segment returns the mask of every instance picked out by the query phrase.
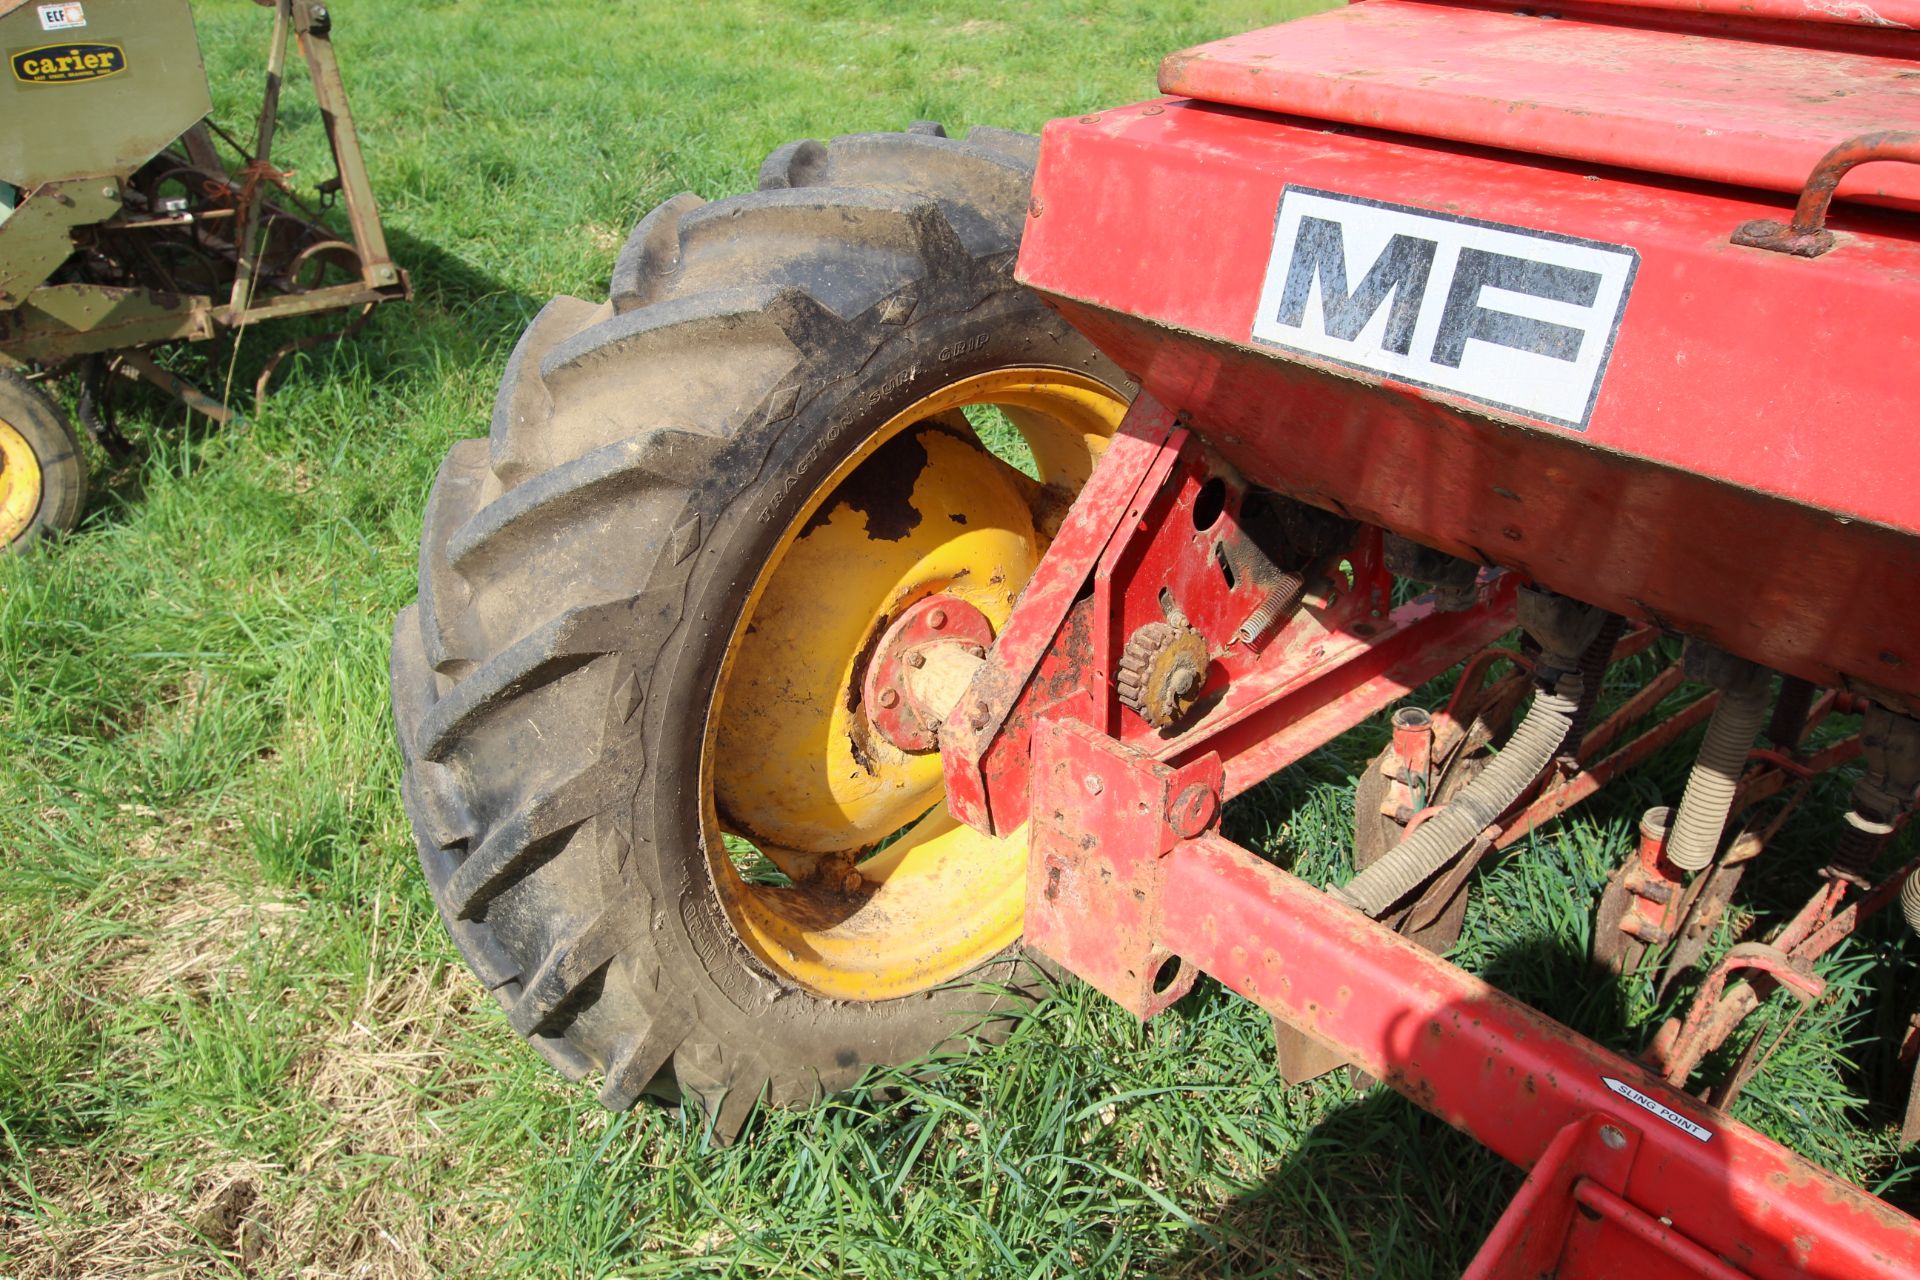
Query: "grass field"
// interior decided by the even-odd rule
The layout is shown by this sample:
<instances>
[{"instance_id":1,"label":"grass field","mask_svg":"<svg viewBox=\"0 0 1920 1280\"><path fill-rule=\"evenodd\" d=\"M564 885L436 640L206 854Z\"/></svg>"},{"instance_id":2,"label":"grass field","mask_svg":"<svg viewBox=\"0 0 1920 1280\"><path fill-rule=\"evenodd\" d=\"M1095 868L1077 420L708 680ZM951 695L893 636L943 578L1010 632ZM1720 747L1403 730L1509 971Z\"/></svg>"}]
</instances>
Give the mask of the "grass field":
<instances>
[{"instance_id":1,"label":"grass field","mask_svg":"<svg viewBox=\"0 0 1920 1280\"><path fill-rule=\"evenodd\" d=\"M749 188L762 155L784 140L937 120L1037 128L1046 118L1149 95L1162 52L1283 17L1297 1L1145 4L559 3L339 0L335 34L397 256L415 273L417 302L379 314L356 344L293 364L278 394L248 425L220 431L155 401L132 409L133 459L102 465L87 525L60 548L0 562L0 1101L0 1276L260 1275L1442 1276L1457 1272L1516 1185L1518 1175L1388 1093L1356 1094L1342 1077L1288 1091L1274 1077L1267 1021L1209 983L1144 1030L1084 989L1061 988L996 1046L925 1071L899 1071L808 1113L757 1116L739 1145L716 1150L694 1114L651 1107L611 1116L526 1050L453 954L421 882L401 805L385 694L390 619L414 594L414 551L427 484L450 441L484 432L494 387L517 332L552 293L599 297L625 231L652 204L686 188L711 197ZM1582 968L1593 899L1644 805L1678 795L1678 757L1561 828L1539 835L1484 877L1458 959L1610 1044L1635 1050L1656 1007L1646 981L1593 984ZM1813 1013L1738 1110L1775 1137L1912 1207L1920 1164L1894 1150L1892 1044L1912 1007L1912 943L1888 926L1836 953L1823 968L1839 995ZM1228 834L1324 879L1346 858L1351 777L1379 736L1316 756L1229 809ZM196 4L221 118L243 128L256 101L268 18L245 0ZM1763 920L1805 893L1846 787L1842 781L1787 826L1777 876L1749 897ZM282 116L304 181L322 173L315 112L298 92ZM283 332L245 335L232 384L243 387ZM229 366L202 352L181 366L219 386Z\"/></svg>"}]
</instances>

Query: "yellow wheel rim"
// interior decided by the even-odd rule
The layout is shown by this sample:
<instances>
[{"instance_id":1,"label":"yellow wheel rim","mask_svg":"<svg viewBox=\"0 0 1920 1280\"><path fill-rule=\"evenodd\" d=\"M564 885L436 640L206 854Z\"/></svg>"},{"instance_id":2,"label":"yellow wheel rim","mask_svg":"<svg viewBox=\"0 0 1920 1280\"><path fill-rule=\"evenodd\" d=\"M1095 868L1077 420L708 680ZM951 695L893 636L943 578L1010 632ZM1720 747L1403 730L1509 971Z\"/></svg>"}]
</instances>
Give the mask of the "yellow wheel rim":
<instances>
[{"instance_id":1,"label":"yellow wheel rim","mask_svg":"<svg viewBox=\"0 0 1920 1280\"><path fill-rule=\"evenodd\" d=\"M1097 380L1056 369L1010 368L950 383L889 420L834 472L790 524L755 584L729 642L710 713L702 766L705 844L715 890L737 935L772 970L825 997L872 1001L907 995L964 973L1016 941L1021 931L1024 902L1025 832L995 840L959 823L946 812L939 754L902 752L872 729L858 703L864 659L902 609L938 591L961 597L1001 629L1063 514L1124 415L1126 402ZM972 431L962 410L987 404L1000 410L1031 452L1038 482L995 457Z\"/></svg>"},{"instance_id":2,"label":"yellow wheel rim","mask_svg":"<svg viewBox=\"0 0 1920 1280\"><path fill-rule=\"evenodd\" d=\"M30 526L39 509L43 490L42 474L37 457L26 439L7 421L0 419L0 548L17 540Z\"/></svg>"}]
</instances>

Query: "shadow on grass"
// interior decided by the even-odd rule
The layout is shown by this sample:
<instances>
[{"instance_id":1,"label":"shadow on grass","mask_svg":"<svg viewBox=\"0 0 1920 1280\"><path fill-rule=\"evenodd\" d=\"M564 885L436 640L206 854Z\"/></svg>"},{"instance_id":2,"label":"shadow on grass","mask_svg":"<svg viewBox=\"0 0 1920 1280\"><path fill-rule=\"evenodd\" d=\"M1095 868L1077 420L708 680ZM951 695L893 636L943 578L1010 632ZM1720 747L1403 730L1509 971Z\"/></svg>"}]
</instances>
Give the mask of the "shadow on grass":
<instances>
[{"instance_id":1,"label":"shadow on grass","mask_svg":"<svg viewBox=\"0 0 1920 1280\"><path fill-rule=\"evenodd\" d=\"M266 400L257 405L252 395L256 380L283 345L336 333L355 317L351 311L285 319L202 343L177 345L160 351L158 363L232 409L242 420L269 413L337 378L384 386L397 396L429 392L444 380L446 367L500 364L540 305L530 295L479 269L457 253L398 229L388 228L389 253L410 275L415 295L409 302L381 304L360 331L341 342L323 342L288 356L277 369ZM225 432L244 428L244 421L222 426L151 386L115 379L110 389L110 412L126 442L117 452L94 449L87 530L124 523L142 504L155 469L180 474L193 470L201 453ZM77 378L68 380L69 408L79 388Z\"/></svg>"},{"instance_id":2,"label":"shadow on grass","mask_svg":"<svg viewBox=\"0 0 1920 1280\"><path fill-rule=\"evenodd\" d=\"M1455 1276L1465 1269L1520 1187L1524 1173L1384 1085L1379 1085L1325 1115L1303 1139L1297 1151L1200 1225L1167 1270L1174 1276L1243 1280L1260 1277L1374 1276L1400 1278ZM1562 942L1540 937L1502 950L1487 967L1487 977L1504 990L1615 1045L1620 1045L1627 1001L1621 980L1593 976L1584 956ZM1703 1149L1693 1197L1709 1221L1732 1213L1717 1146ZM1511 1111L1494 1106L1476 1117L1483 1126L1512 1126L1523 1144L1534 1140L1544 1115L1516 1086ZM1443 1015L1461 1025L1499 1022L1504 1006L1475 1001ZM1423 1027L1392 1035L1408 1047L1408 1058L1437 1062L1445 1050L1422 1045ZM1341 1089L1337 1074L1308 1088ZM1641 1130L1660 1122L1649 1115Z\"/></svg>"},{"instance_id":3,"label":"shadow on grass","mask_svg":"<svg viewBox=\"0 0 1920 1280\"><path fill-rule=\"evenodd\" d=\"M1233 1198L1193 1232L1190 1242L1168 1265L1169 1276L1251 1280L1256 1277L1432 1277L1458 1275L1521 1181L1521 1173L1384 1086L1378 1086L1323 1118L1303 1140L1298 1151L1273 1170L1260 1185Z\"/></svg>"}]
</instances>

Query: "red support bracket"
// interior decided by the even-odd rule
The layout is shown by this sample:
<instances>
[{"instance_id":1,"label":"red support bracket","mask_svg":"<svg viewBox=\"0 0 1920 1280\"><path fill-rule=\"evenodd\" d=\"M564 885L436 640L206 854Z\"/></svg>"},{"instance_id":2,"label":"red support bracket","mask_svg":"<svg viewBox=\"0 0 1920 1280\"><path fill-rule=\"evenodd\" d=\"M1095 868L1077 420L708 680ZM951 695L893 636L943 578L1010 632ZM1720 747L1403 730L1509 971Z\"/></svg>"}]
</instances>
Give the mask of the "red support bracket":
<instances>
[{"instance_id":1,"label":"red support bracket","mask_svg":"<svg viewBox=\"0 0 1920 1280\"><path fill-rule=\"evenodd\" d=\"M1035 807L1031 821L1026 946L1050 957L1144 1020L1185 996L1198 974L1190 966L1178 965L1160 942L1164 855L1182 839L1207 830L1218 818L1224 778L1219 758L1212 755L1177 769L1152 761L1079 721L1061 720L1042 724L1034 738ZM1106 921L1104 929L1087 930L1076 923L1092 917Z\"/></svg>"},{"instance_id":2,"label":"red support bracket","mask_svg":"<svg viewBox=\"0 0 1920 1280\"><path fill-rule=\"evenodd\" d=\"M1020 731L1038 708L1023 701L1032 677L1055 645L1082 586L1108 544L1127 521L1139 519L1138 496L1154 470L1179 444L1174 414L1143 393L1135 399L1105 455L1074 502L1050 546L1044 564L1025 589L1017 608L995 641L990 658L939 731L948 807L953 816L978 830L1003 834L1017 828L1028 816L1017 804L1024 799L1028 743ZM1083 697L1076 681L1057 696L1038 699L1046 707ZM989 804L988 772L1013 785L995 786L996 809Z\"/></svg>"},{"instance_id":3,"label":"red support bracket","mask_svg":"<svg viewBox=\"0 0 1920 1280\"><path fill-rule=\"evenodd\" d=\"M1189 503L1209 474L1175 415L1143 394L1137 398L970 685L938 732L950 813L976 829L1005 835L1029 819L1032 736L1044 719L1073 718L1132 741L1152 741L1154 754L1176 768L1216 755L1224 772L1222 796L1231 796L1304 756L1425 682L1460 663L1512 628L1517 581L1510 575L1492 575L1468 610L1442 614L1427 600L1390 607L1391 579L1378 562L1378 532L1363 532L1349 553L1352 582L1330 588L1325 608L1302 607L1257 647L1227 642L1253 603L1219 584L1210 553L1218 539L1196 530ZM1201 630L1214 632L1212 691L1192 722L1164 735L1118 710L1112 677L1129 632L1145 617L1160 618L1169 584L1189 588L1184 601ZM1156 521L1149 512L1171 502L1177 514Z\"/></svg>"}]
</instances>

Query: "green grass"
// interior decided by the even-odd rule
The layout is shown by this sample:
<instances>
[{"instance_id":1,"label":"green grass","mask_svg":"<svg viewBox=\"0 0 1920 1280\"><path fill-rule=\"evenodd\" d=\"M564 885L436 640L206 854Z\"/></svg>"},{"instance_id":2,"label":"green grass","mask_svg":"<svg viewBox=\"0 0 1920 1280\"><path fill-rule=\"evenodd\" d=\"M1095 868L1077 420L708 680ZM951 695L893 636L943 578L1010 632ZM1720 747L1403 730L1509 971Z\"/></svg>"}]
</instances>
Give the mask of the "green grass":
<instances>
[{"instance_id":1,"label":"green grass","mask_svg":"<svg viewBox=\"0 0 1920 1280\"><path fill-rule=\"evenodd\" d=\"M1517 1183L1517 1174L1387 1093L1356 1094L1342 1079L1286 1091L1274 1075L1266 1020L1210 983L1144 1029L1082 987L1061 987L994 1048L876 1077L869 1087L805 1113L759 1116L740 1145L714 1150L694 1114L655 1108L609 1116L525 1049L453 955L416 871L387 717L385 660L390 617L414 594L414 547L428 482L450 441L484 432L492 392L516 333L552 293L600 295L623 233L647 207L684 188L712 197L749 188L762 155L784 140L933 120L1023 126L1148 94L1161 53L1286 15L1282 4L689 4L340 1L335 32L396 254L415 274L417 302L381 312L353 345L295 360L274 399L246 426L215 430L153 400L129 413L136 456L103 468L85 529L60 547L0 563L0 1065L0 1275L97 1275L1420 1276L1456 1274ZM1581 968L1593 897L1645 804L1678 794L1677 756L1590 812L1532 840L1485 876L1458 958L1611 1044L1636 1049L1656 1012L1644 981L1596 986ZM1889 925L1837 953L1824 968L1840 995L1811 1016L1739 1108L1745 1117L1813 1157L1910 1203L1917 1165L1891 1144L1892 1043L1912 1006L1911 944ZM1341 872L1352 773L1381 740L1377 728L1307 761L1229 809L1228 833L1319 878ZM266 19L251 3L196 5L221 118L243 132L257 97ZM1756 911L1778 917L1809 886L1845 783L1826 787L1782 836L1779 870L1748 895ZM302 182L322 173L314 108L296 91L282 116ZM243 337L233 385L245 386L286 328ZM228 366L213 351L182 354L182 367L218 387Z\"/></svg>"}]
</instances>

